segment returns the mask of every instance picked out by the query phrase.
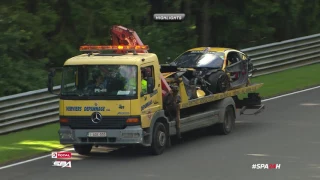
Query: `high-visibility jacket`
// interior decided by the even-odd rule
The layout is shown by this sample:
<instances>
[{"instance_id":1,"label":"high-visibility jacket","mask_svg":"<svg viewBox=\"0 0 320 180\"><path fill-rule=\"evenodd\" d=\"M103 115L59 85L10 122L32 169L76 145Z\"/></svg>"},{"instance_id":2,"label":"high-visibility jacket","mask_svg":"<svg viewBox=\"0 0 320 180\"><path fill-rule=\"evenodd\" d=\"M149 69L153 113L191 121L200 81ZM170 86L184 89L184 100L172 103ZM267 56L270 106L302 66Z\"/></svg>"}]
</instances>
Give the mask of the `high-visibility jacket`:
<instances>
[{"instance_id":1,"label":"high-visibility jacket","mask_svg":"<svg viewBox=\"0 0 320 180\"><path fill-rule=\"evenodd\" d=\"M127 89L136 89L136 79L134 78L130 78L125 87ZM144 79L142 79L141 82L142 91L143 93L147 93L147 81Z\"/></svg>"},{"instance_id":2,"label":"high-visibility jacket","mask_svg":"<svg viewBox=\"0 0 320 180\"><path fill-rule=\"evenodd\" d=\"M125 87L125 89L136 89L136 79L134 78L130 78L127 83Z\"/></svg>"},{"instance_id":3,"label":"high-visibility jacket","mask_svg":"<svg viewBox=\"0 0 320 180\"><path fill-rule=\"evenodd\" d=\"M147 81L143 79L142 80L141 82L142 90L143 93L147 93Z\"/></svg>"}]
</instances>

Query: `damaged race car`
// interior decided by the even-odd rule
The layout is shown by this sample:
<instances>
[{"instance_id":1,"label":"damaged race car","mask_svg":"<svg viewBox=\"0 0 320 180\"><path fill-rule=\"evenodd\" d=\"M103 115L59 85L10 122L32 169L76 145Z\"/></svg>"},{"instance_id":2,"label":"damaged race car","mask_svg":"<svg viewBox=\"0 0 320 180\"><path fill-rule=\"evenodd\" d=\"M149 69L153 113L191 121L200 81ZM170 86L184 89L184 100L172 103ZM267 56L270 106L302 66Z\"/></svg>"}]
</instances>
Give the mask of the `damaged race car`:
<instances>
[{"instance_id":1,"label":"damaged race car","mask_svg":"<svg viewBox=\"0 0 320 180\"><path fill-rule=\"evenodd\" d=\"M162 66L161 68L164 73L168 68L175 68L179 71L178 75L183 78L182 79L186 85L197 89L202 89L205 93L205 95L220 93L230 90L243 87L250 85L250 78L253 74L254 68L250 58L244 53L238 50L227 48L201 47L197 47L189 50L183 53L167 66ZM195 98L194 91L190 91L188 94L191 99Z\"/></svg>"}]
</instances>

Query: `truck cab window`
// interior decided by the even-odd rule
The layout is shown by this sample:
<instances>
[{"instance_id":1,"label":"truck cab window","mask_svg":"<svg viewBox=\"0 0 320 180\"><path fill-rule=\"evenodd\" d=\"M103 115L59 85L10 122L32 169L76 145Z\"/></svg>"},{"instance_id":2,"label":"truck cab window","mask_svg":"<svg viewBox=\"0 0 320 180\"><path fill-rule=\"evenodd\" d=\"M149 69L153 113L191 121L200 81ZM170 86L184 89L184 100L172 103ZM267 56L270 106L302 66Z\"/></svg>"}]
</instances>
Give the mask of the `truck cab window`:
<instances>
[{"instance_id":1,"label":"truck cab window","mask_svg":"<svg viewBox=\"0 0 320 180\"><path fill-rule=\"evenodd\" d=\"M131 65L86 65L82 66L66 66L64 69L62 81L62 88L61 93L63 97L71 96L80 98L93 97L108 99L132 99L136 98L137 93L136 93L137 72L137 66Z\"/></svg>"},{"instance_id":2,"label":"truck cab window","mask_svg":"<svg viewBox=\"0 0 320 180\"><path fill-rule=\"evenodd\" d=\"M148 83L148 78L152 77L153 81L152 85L156 84L154 82L155 77L154 79L154 70L153 66L149 66L141 68L141 92L144 94L149 94L147 93ZM154 89L154 87L151 88Z\"/></svg>"}]
</instances>

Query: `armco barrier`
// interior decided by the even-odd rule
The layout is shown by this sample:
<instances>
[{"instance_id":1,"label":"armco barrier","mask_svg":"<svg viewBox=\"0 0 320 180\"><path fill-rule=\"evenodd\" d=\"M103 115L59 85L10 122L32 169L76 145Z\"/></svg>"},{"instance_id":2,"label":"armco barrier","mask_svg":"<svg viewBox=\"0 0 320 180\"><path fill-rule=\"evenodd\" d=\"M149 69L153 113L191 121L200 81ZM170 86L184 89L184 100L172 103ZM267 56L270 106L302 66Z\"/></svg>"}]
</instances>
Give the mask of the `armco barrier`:
<instances>
[{"instance_id":1,"label":"armco barrier","mask_svg":"<svg viewBox=\"0 0 320 180\"><path fill-rule=\"evenodd\" d=\"M58 121L58 117L59 113L58 108L58 97L49 93L46 88L39 90L33 91L0 98L0 134L3 134L27 128L46 124ZM241 50L250 56L257 71L254 74L255 77L297 67L320 62L320 34L308 36L279 42L250 48L243 49ZM53 89L57 92L60 90L58 86Z\"/></svg>"},{"instance_id":2,"label":"armco barrier","mask_svg":"<svg viewBox=\"0 0 320 180\"><path fill-rule=\"evenodd\" d=\"M59 105L57 96L49 93L47 89L42 89L10 96L0 97L0 134L2 134L20 130L23 129L33 127L50 123L58 121L59 109ZM60 88L59 86L54 87L54 92L59 92Z\"/></svg>"},{"instance_id":3,"label":"armco barrier","mask_svg":"<svg viewBox=\"0 0 320 180\"><path fill-rule=\"evenodd\" d=\"M246 53L250 56L257 71L254 73L254 77L255 77L285 70L298 67L312 64L320 62L320 34L312 35L294 39L284 41L245 49L241 50Z\"/></svg>"}]
</instances>

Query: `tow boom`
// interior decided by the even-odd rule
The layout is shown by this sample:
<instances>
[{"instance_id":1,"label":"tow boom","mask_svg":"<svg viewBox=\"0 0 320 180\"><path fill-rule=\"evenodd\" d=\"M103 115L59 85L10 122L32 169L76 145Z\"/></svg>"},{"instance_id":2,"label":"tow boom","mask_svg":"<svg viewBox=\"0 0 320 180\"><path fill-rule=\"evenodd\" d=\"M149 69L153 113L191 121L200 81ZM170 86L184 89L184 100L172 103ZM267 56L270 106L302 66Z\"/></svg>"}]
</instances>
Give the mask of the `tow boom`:
<instances>
[{"instance_id":1,"label":"tow boom","mask_svg":"<svg viewBox=\"0 0 320 180\"><path fill-rule=\"evenodd\" d=\"M131 29L129 29L119 25L113 25L110 31L111 37L112 45L128 45L133 46L140 45L144 45L139 37L135 31ZM137 53L148 53L148 51L146 50L136 50ZM120 51L119 53L121 53Z\"/></svg>"}]
</instances>

